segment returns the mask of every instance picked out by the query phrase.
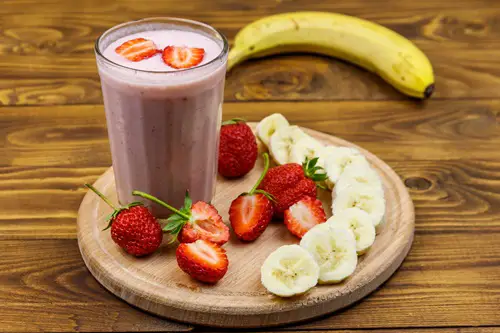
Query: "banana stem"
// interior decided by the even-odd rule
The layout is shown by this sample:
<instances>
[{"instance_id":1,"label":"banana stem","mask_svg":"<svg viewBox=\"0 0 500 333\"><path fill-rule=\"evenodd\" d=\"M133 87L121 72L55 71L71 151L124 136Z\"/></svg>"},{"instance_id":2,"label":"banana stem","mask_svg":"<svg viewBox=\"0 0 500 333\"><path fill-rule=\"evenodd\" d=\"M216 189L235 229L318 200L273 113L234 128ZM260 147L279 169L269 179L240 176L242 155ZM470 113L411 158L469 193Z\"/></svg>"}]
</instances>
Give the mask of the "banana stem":
<instances>
[{"instance_id":1,"label":"banana stem","mask_svg":"<svg viewBox=\"0 0 500 333\"><path fill-rule=\"evenodd\" d=\"M154 202L168 209L174 213L188 220L190 219L190 216L189 216L175 208L166 203L159 199L151 195L144 192L134 190L132 193L133 195L142 197L149 200Z\"/></svg>"},{"instance_id":2,"label":"banana stem","mask_svg":"<svg viewBox=\"0 0 500 333\"><path fill-rule=\"evenodd\" d=\"M102 199L105 203L109 205L112 209L117 210L117 209L111 202L108 198L103 195L103 194L90 184L85 184L85 186L91 190Z\"/></svg>"},{"instance_id":3,"label":"banana stem","mask_svg":"<svg viewBox=\"0 0 500 333\"><path fill-rule=\"evenodd\" d=\"M249 193L251 195L255 192L258 187L267 173L267 172L269 168L269 157L267 153L265 153L263 154L264 162L264 169L258 180Z\"/></svg>"}]
</instances>

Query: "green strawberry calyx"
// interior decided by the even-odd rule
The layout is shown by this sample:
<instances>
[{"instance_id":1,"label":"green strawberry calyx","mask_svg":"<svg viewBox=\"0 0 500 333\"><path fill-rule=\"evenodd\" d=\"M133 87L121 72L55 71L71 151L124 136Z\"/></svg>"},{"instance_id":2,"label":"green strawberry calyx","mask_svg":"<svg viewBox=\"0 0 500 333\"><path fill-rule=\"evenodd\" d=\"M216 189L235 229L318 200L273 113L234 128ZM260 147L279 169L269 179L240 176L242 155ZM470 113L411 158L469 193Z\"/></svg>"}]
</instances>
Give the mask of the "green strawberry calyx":
<instances>
[{"instance_id":1,"label":"green strawberry calyx","mask_svg":"<svg viewBox=\"0 0 500 333\"><path fill-rule=\"evenodd\" d=\"M156 203L168 209L174 213L170 217L166 219L167 224L163 227L163 231L168 233L173 236L169 244L176 242L177 238L185 224L192 221L192 201L187 190L186 193L183 207L179 209L175 208L161 200L151 195L144 192L138 191L133 191L132 194L147 199Z\"/></svg>"},{"instance_id":2,"label":"green strawberry calyx","mask_svg":"<svg viewBox=\"0 0 500 333\"><path fill-rule=\"evenodd\" d=\"M317 164L319 159L319 157L317 157L310 159L307 156L305 160L302 164L305 176L310 179L317 183L316 185L320 188L326 190L327 188L323 185L320 183L324 181L328 178L326 171L322 166L318 166Z\"/></svg>"},{"instance_id":3,"label":"green strawberry calyx","mask_svg":"<svg viewBox=\"0 0 500 333\"><path fill-rule=\"evenodd\" d=\"M241 122L246 123L246 120L242 118L232 118L232 119L222 122L222 126L228 125L232 125L237 124Z\"/></svg>"},{"instance_id":4,"label":"green strawberry calyx","mask_svg":"<svg viewBox=\"0 0 500 333\"><path fill-rule=\"evenodd\" d=\"M113 212L106 217L106 222L107 220L108 224L103 230L104 231L110 228L113 222L118 215L123 211L131 208L137 206L139 206L144 205L140 202L133 202L125 206L117 207L103 194L92 185L90 184L85 184L85 186L95 193L97 195L109 206L113 209Z\"/></svg>"}]
</instances>

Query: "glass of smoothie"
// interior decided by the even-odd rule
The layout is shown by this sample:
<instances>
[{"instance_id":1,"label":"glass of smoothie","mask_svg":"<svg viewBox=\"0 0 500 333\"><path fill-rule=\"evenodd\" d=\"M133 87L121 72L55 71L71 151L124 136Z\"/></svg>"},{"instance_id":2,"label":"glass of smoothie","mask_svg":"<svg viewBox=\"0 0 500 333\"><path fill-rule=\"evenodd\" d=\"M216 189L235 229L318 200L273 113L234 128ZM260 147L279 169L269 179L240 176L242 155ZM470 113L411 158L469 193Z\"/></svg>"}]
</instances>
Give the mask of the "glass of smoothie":
<instances>
[{"instance_id":1,"label":"glass of smoothie","mask_svg":"<svg viewBox=\"0 0 500 333\"><path fill-rule=\"evenodd\" d=\"M111 28L97 39L95 49L99 74L101 80L105 111L118 199L124 205L140 199L132 195L132 190L140 190L151 194L177 207L182 206L186 189L194 200L211 201L215 191L219 138L228 47L227 39L215 29L203 23L177 18L152 18L122 24ZM151 205L153 213L161 218L169 214L165 209L156 205Z\"/></svg>"}]
</instances>

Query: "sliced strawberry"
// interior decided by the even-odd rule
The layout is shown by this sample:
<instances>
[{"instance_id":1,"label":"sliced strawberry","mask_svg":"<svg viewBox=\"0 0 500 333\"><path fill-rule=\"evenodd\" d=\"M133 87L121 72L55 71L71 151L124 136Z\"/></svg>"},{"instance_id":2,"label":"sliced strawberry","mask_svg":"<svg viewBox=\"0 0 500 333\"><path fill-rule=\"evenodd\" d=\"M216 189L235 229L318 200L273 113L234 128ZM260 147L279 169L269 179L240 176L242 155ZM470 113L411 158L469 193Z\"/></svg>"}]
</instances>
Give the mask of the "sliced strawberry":
<instances>
[{"instance_id":1,"label":"sliced strawberry","mask_svg":"<svg viewBox=\"0 0 500 333\"><path fill-rule=\"evenodd\" d=\"M229 238L229 228L224 223L216 208L208 203L200 201L193 204L188 192L186 192L183 208L177 209L159 199L149 194L139 191L133 191L133 195L139 196L152 201L168 209L174 213L166 220L167 224L163 227L163 231L167 232L173 236L170 242L171 243L178 239L182 243L190 243L201 239L221 245L227 242Z\"/></svg>"},{"instance_id":2,"label":"sliced strawberry","mask_svg":"<svg viewBox=\"0 0 500 333\"><path fill-rule=\"evenodd\" d=\"M259 237L265 230L272 219L273 211L273 206L271 201L262 193L257 193L250 195L241 195L231 203L229 214L231 225L236 235L240 240L247 241L252 241Z\"/></svg>"},{"instance_id":3,"label":"sliced strawberry","mask_svg":"<svg viewBox=\"0 0 500 333\"><path fill-rule=\"evenodd\" d=\"M256 183L248 193L244 193L237 197L231 204L229 212L230 220L233 229L236 235L240 240L247 241L252 241L259 237L265 230L272 219L273 211L272 197L269 193L257 189L259 185L269 169L269 157L267 153L263 153L264 165L264 169Z\"/></svg>"},{"instance_id":4,"label":"sliced strawberry","mask_svg":"<svg viewBox=\"0 0 500 333\"><path fill-rule=\"evenodd\" d=\"M169 66L176 69L181 69L190 68L195 66L202 62L205 52L204 48L191 48L183 46L167 46L163 51L162 57L164 62Z\"/></svg>"},{"instance_id":5,"label":"sliced strawberry","mask_svg":"<svg viewBox=\"0 0 500 333\"><path fill-rule=\"evenodd\" d=\"M135 38L137 39L130 40L124 43L115 49L115 52L122 56L131 61L137 62L151 57L158 53L157 48L153 41L142 38Z\"/></svg>"},{"instance_id":6,"label":"sliced strawberry","mask_svg":"<svg viewBox=\"0 0 500 333\"><path fill-rule=\"evenodd\" d=\"M226 274L228 267L228 259L225 250L213 243L202 240L197 240L196 242L190 243L181 243L176 250L176 256L179 267L193 278L208 283L214 283L218 281Z\"/></svg>"},{"instance_id":7,"label":"sliced strawberry","mask_svg":"<svg viewBox=\"0 0 500 333\"><path fill-rule=\"evenodd\" d=\"M191 212L191 219L185 223L179 235L179 241L182 243L190 243L195 241L201 239L221 245L227 242L229 238L229 227L223 222L222 218L215 207L205 202L199 201L192 205Z\"/></svg>"},{"instance_id":8,"label":"sliced strawberry","mask_svg":"<svg viewBox=\"0 0 500 333\"><path fill-rule=\"evenodd\" d=\"M326 221L326 215L322 205L321 201L313 197L306 196L288 208L284 213L284 222L290 232L301 239L305 233L316 225Z\"/></svg>"}]
</instances>

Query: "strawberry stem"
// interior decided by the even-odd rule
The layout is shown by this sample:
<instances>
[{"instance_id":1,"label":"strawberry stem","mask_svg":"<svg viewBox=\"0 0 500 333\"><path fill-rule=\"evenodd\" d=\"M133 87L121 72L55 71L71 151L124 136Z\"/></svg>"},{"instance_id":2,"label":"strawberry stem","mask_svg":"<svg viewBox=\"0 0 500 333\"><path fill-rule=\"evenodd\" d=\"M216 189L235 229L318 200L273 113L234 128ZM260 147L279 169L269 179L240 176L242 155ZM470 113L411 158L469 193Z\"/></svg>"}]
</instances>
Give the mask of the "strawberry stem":
<instances>
[{"instance_id":1,"label":"strawberry stem","mask_svg":"<svg viewBox=\"0 0 500 333\"><path fill-rule=\"evenodd\" d=\"M266 175L269 168L269 157L267 153L263 153L264 163L264 169L262 173L256 183L253 187L248 194L250 195L254 194L256 190Z\"/></svg>"},{"instance_id":2,"label":"strawberry stem","mask_svg":"<svg viewBox=\"0 0 500 333\"><path fill-rule=\"evenodd\" d=\"M118 210L111 202L108 198L103 195L103 194L90 184L85 184L85 186L91 190L97 195L113 209L116 211L117 210Z\"/></svg>"},{"instance_id":3,"label":"strawberry stem","mask_svg":"<svg viewBox=\"0 0 500 333\"><path fill-rule=\"evenodd\" d=\"M133 195L142 197L154 202L168 209L174 213L188 220L190 219L190 216L182 212L166 203L159 199L149 194L140 191L134 190L132 193Z\"/></svg>"}]
</instances>

